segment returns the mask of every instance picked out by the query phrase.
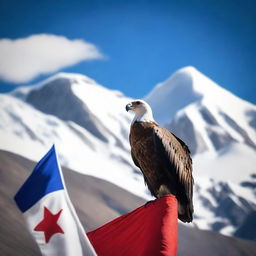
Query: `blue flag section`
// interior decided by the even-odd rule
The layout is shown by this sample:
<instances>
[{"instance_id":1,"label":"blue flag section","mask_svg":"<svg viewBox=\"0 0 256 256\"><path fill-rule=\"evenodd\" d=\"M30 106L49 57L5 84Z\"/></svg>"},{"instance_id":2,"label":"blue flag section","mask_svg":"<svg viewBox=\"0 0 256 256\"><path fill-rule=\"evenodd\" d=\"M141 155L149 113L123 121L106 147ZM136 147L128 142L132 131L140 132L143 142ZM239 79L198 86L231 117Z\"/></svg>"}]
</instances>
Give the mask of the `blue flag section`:
<instances>
[{"instance_id":1,"label":"blue flag section","mask_svg":"<svg viewBox=\"0 0 256 256\"><path fill-rule=\"evenodd\" d=\"M48 152L38 163L29 177L17 193L14 198L19 208L22 212L26 211L35 204L42 198L46 195L50 193L55 191L64 189L64 188L59 168L55 149L54 144Z\"/></svg>"}]
</instances>

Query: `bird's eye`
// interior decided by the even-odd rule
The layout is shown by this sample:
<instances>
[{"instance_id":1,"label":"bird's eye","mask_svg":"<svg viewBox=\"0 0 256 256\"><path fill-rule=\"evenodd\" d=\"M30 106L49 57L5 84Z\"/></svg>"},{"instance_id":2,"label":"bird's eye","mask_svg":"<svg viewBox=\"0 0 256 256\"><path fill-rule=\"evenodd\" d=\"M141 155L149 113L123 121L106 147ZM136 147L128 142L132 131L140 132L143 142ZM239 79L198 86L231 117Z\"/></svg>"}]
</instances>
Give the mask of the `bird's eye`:
<instances>
[{"instance_id":1,"label":"bird's eye","mask_svg":"<svg viewBox=\"0 0 256 256\"><path fill-rule=\"evenodd\" d=\"M139 101L134 102L138 105L142 103Z\"/></svg>"}]
</instances>

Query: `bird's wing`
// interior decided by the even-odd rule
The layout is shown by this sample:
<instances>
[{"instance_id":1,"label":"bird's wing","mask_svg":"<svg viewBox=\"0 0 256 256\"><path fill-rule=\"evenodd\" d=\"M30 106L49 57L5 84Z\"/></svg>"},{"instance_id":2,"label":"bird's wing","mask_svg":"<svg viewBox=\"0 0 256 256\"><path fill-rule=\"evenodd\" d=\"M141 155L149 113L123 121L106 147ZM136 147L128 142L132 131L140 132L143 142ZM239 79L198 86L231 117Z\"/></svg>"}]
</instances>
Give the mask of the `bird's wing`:
<instances>
[{"instance_id":1,"label":"bird's wing","mask_svg":"<svg viewBox=\"0 0 256 256\"><path fill-rule=\"evenodd\" d=\"M160 126L156 126L153 130L153 135L154 141L156 148L157 153L161 159L166 171L173 177L174 177L178 183L178 189L177 193L180 193L181 196L187 198L182 198L190 204L192 208L193 187L192 164L192 160L190 156L190 152L188 148L184 142L178 138L168 130L165 128Z\"/></svg>"},{"instance_id":2,"label":"bird's wing","mask_svg":"<svg viewBox=\"0 0 256 256\"><path fill-rule=\"evenodd\" d=\"M132 149L131 151L131 155L134 163L137 167L141 169L139 164L135 156L134 155Z\"/></svg>"}]
</instances>

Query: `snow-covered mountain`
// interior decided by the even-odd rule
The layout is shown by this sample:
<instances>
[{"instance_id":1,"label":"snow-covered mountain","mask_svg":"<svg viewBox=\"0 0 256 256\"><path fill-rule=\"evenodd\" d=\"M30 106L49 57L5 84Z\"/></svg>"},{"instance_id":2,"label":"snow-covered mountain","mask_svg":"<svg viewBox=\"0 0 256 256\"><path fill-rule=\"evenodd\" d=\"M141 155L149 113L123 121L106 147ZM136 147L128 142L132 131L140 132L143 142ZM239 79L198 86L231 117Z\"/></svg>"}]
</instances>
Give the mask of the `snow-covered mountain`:
<instances>
[{"instance_id":1,"label":"snow-covered mountain","mask_svg":"<svg viewBox=\"0 0 256 256\"><path fill-rule=\"evenodd\" d=\"M250 212L255 210L256 200L256 188L247 184L255 184L256 162L256 106L237 97L219 86L193 67L185 67L177 72L164 82L157 85L144 99L152 106L156 119L160 123L165 126L188 144L193 156L193 162L195 181L195 204L199 211L195 211L197 220L196 222L199 226L219 231L225 234L229 234L243 223L245 216ZM246 179L248 183L244 183Z\"/></svg>"},{"instance_id":2,"label":"snow-covered mountain","mask_svg":"<svg viewBox=\"0 0 256 256\"><path fill-rule=\"evenodd\" d=\"M0 94L0 148L19 154L36 161L55 143L58 149L62 164L79 172L102 178L114 183L140 196L150 198L140 173L133 164L130 155L130 147L128 141L129 126L132 118L125 110L125 105L131 100L119 92L106 89L88 77L76 74L60 73L37 85L20 88L8 94ZM158 85L146 96L146 100L151 104L154 111L156 120L173 131L189 145L193 154L195 183L195 223L199 228L215 230L230 235L242 227L249 214L256 210L255 175L255 152L256 138L255 134L256 120L256 106L242 100L223 89L192 67L188 67L178 71L166 81Z\"/></svg>"},{"instance_id":3,"label":"snow-covered mountain","mask_svg":"<svg viewBox=\"0 0 256 256\"><path fill-rule=\"evenodd\" d=\"M130 155L130 148L128 140L129 126L131 121L131 117L125 110L125 105L131 100L123 95L119 92L109 90L99 85L94 81L84 76L76 74L65 74L61 73L37 85L20 88L9 94L4 94L0 95L0 115L1 119L0 124L0 148L19 154L36 161L55 143L59 152L60 158L63 165L71 168L79 172L88 174L105 179L123 187L130 191L136 191L136 194L145 197L147 191L143 184L143 179L138 173L133 164Z\"/></svg>"},{"instance_id":4,"label":"snow-covered mountain","mask_svg":"<svg viewBox=\"0 0 256 256\"><path fill-rule=\"evenodd\" d=\"M252 174L256 172L256 157L255 153L256 147L256 106L237 97L219 86L194 68L192 67L187 67L180 70L163 83L157 85L145 98L154 110L156 119L163 125L180 137L188 144L191 151L194 156L194 161L196 173L199 177L205 176L224 181L229 180L238 183L245 179L249 179Z\"/></svg>"},{"instance_id":5,"label":"snow-covered mountain","mask_svg":"<svg viewBox=\"0 0 256 256\"><path fill-rule=\"evenodd\" d=\"M158 122L165 125L179 135L188 143L193 154L205 152L215 152L235 142L240 144L244 144L256 150L256 107L252 104L241 99L222 88L198 71L193 67L187 67L178 71L172 76L164 82L157 85L145 98L145 99L152 107Z\"/></svg>"}]
</instances>

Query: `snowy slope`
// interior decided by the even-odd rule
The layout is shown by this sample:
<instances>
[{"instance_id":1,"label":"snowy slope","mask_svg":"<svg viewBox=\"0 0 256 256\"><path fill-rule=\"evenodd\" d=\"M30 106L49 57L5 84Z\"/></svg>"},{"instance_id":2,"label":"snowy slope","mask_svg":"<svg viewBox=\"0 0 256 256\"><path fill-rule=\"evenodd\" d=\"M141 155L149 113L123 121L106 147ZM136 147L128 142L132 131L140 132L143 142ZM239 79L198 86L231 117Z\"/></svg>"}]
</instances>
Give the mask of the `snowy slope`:
<instances>
[{"instance_id":1,"label":"snowy slope","mask_svg":"<svg viewBox=\"0 0 256 256\"><path fill-rule=\"evenodd\" d=\"M178 71L166 81L156 86L145 98L150 104L154 111L156 120L158 120L160 124L164 125L184 140L189 146L192 154L197 154L206 153L214 155L224 155L233 150L233 145L238 145L246 149L251 157L256 148L256 106L237 97L219 86L194 68L192 67L187 67Z\"/></svg>"},{"instance_id":2,"label":"snowy slope","mask_svg":"<svg viewBox=\"0 0 256 256\"><path fill-rule=\"evenodd\" d=\"M244 180L249 179L252 174L256 172L256 156L255 152L256 146L256 106L237 97L219 86L194 68L192 67L187 67L178 71L166 81L156 86L146 98L155 110L155 118L187 143L193 155L195 174L196 177L210 177L222 181L228 180L238 184ZM176 113L174 116L173 111Z\"/></svg>"},{"instance_id":3,"label":"snowy slope","mask_svg":"<svg viewBox=\"0 0 256 256\"><path fill-rule=\"evenodd\" d=\"M88 174L105 179L121 186L126 189L144 197L148 197L144 183L134 166L131 159L128 140L128 134L131 117L125 110L125 105L131 100L125 97L119 92L108 90L83 76L77 75L60 74L34 87L20 88L12 93L12 95L4 94L0 94L0 148L6 150L19 154L36 161L55 143L59 152L61 163L65 166L69 167L79 172ZM33 99L31 95L38 98L34 105L39 108L41 104L46 105L48 114L45 114L24 101ZM63 109L66 108L63 114L53 115L57 108ZM69 118L65 117L65 112L74 112L74 115ZM83 116L87 116L86 123L82 127ZM65 97L62 95L67 89L71 89ZM90 102L86 98L93 98L95 102ZM90 92L90 87L96 90ZM77 101L81 104L76 106ZM90 123L96 124L94 127ZM55 84L52 88L51 83ZM44 103L47 98L47 104ZM51 116L48 112L52 112ZM98 128L98 132L94 132Z\"/></svg>"},{"instance_id":4,"label":"snowy slope","mask_svg":"<svg viewBox=\"0 0 256 256\"><path fill-rule=\"evenodd\" d=\"M127 135L128 137L128 129L124 129L123 127L129 126L130 116L124 110L124 106L130 99L124 96L121 92L109 90L99 85L93 80L83 75L75 74L60 73L37 85L32 87L19 88L12 93L12 95L19 97L32 105L39 110L45 113L54 115L63 120L73 121L82 127L88 130L93 135L106 142L119 143L128 150ZM114 134L121 134L121 137ZM47 100L47 104L45 104L46 98Z\"/></svg>"},{"instance_id":5,"label":"snowy slope","mask_svg":"<svg viewBox=\"0 0 256 256\"><path fill-rule=\"evenodd\" d=\"M60 73L37 85L19 88L11 93L0 95L0 148L19 154L36 161L55 143L58 149L62 164L79 172L102 178L114 183L140 196L150 198L140 173L132 163L128 138L129 128L132 116L125 112L125 105L131 100L118 91L109 90L98 84L93 80L83 75ZM165 82L158 85L145 99L153 106L156 120L170 129L189 144L193 154L195 183L195 223L199 228L215 230L230 235L243 225L243 222L251 211L256 210L255 200L256 196L252 185L255 181L252 175L255 171L255 134L255 106L238 98L217 85L194 68L189 67L178 71ZM216 100L212 100L212 96L216 96Z\"/></svg>"},{"instance_id":6,"label":"snowy slope","mask_svg":"<svg viewBox=\"0 0 256 256\"><path fill-rule=\"evenodd\" d=\"M256 117L255 115L256 107L252 104L239 98L215 83L196 69L190 66L181 69L174 73L170 78L163 82L158 84L145 98L145 99L151 106L154 111L156 119L163 124L167 123L172 120L177 113L181 110L192 104L200 104L206 108L209 105L214 107L216 111L220 110L223 113L227 113L233 121L240 124L241 128L245 129L251 139L256 143L255 131L256 125Z\"/></svg>"},{"instance_id":7,"label":"snowy slope","mask_svg":"<svg viewBox=\"0 0 256 256\"><path fill-rule=\"evenodd\" d=\"M156 120L161 124L165 126L188 144L193 156L193 163L195 182L195 195L194 199L196 216L195 223L201 228L211 229L227 234L232 234L239 225L243 225L243 221L248 214L256 209L256 196L255 185L256 161L256 106L237 97L219 86L193 67L187 67L178 71L164 82L157 85L145 98L153 108ZM246 187L242 184L252 184Z\"/></svg>"},{"instance_id":8,"label":"snowy slope","mask_svg":"<svg viewBox=\"0 0 256 256\"><path fill-rule=\"evenodd\" d=\"M231 235L235 233L237 229L243 226L244 222L248 216L256 210L255 195L254 191L230 181L217 181L211 178L205 177L197 177L195 180L194 194L195 214L194 224L201 229L208 229L216 231L226 235Z\"/></svg>"}]
</instances>

